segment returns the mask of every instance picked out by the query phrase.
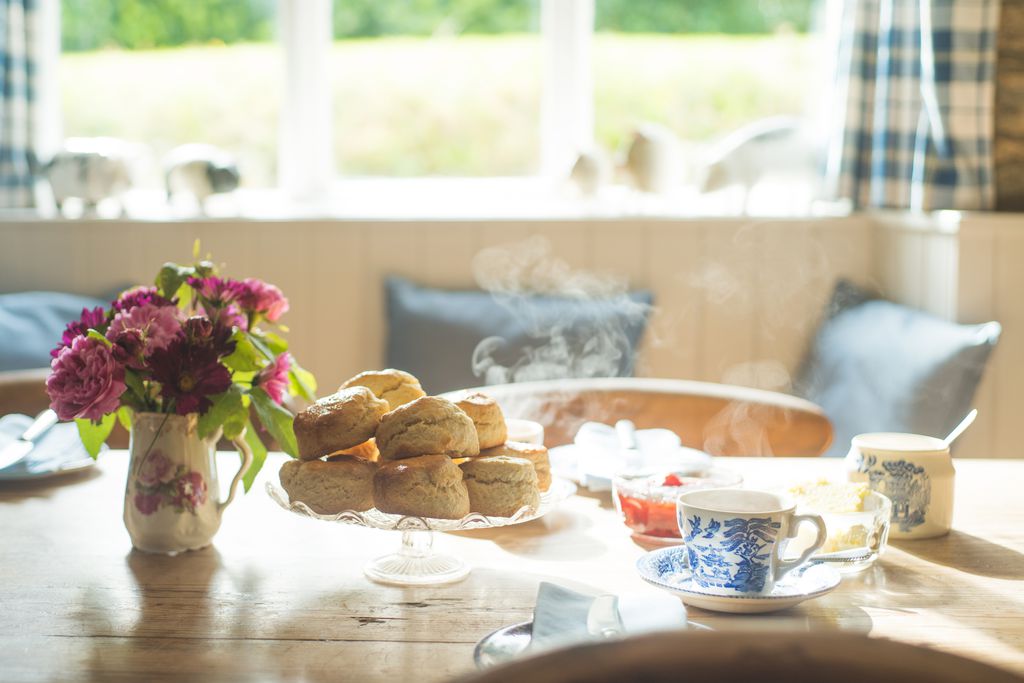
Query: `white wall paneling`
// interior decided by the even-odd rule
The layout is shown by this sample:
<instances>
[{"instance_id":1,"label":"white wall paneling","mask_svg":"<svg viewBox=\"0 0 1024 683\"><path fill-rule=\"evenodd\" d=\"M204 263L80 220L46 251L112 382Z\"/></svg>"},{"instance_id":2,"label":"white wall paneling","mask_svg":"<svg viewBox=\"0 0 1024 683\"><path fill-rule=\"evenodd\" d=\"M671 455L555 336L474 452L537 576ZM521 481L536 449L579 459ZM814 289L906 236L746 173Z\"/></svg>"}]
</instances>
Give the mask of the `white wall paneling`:
<instances>
[{"instance_id":1,"label":"white wall paneling","mask_svg":"<svg viewBox=\"0 0 1024 683\"><path fill-rule=\"evenodd\" d=\"M783 390L799 364L838 276L880 288L890 297L964 323L998 319L1005 330L978 396L979 421L964 438L961 453L996 456L1024 455L1012 430L1022 403L1018 388L1024 384L1024 306L1020 294L1024 289L1024 231L1012 221L969 216L923 220L884 215L792 220L772 219L424 222L315 220L292 222L209 220L165 224L123 221L0 222L0 292L45 289L101 294L128 283L149 281L165 260L189 261L194 239L233 275L262 277L282 287L293 305L286 319L295 353L329 391L352 373L383 364L386 333L382 281L390 273L440 287L472 287L474 258L488 248L550 249L548 258L563 265L548 269L610 275L633 288L651 288L656 299L638 370L643 375L724 381Z\"/></svg>"}]
</instances>

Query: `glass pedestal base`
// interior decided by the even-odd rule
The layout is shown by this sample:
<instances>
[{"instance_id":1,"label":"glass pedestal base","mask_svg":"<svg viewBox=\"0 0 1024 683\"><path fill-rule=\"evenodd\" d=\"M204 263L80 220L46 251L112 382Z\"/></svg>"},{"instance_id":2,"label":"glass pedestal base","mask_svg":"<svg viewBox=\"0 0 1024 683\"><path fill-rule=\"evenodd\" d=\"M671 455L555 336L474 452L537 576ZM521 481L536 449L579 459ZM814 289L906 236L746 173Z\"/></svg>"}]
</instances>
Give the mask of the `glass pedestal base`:
<instances>
[{"instance_id":1,"label":"glass pedestal base","mask_svg":"<svg viewBox=\"0 0 1024 683\"><path fill-rule=\"evenodd\" d=\"M370 579L378 583L408 586L435 585L452 583L465 579L470 572L470 566L459 558L451 555L436 553L432 550L433 532L426 530L403 530L401 547L398 552L386 555L371 561L364 566L364 573Z\"/></svg>"}]
</instances>

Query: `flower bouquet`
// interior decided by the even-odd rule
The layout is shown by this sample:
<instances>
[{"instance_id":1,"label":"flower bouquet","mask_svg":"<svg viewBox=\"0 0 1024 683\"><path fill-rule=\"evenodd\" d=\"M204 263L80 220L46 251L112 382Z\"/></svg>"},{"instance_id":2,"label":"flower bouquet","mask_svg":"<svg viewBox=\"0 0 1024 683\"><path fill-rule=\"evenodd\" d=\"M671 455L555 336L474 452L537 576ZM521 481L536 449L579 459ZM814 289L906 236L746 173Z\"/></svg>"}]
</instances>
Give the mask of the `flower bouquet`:
<instances>
[{"instance_id":1,"label":"flower bouquet","mask_svg":"<svg viewBox=\"0 0 1024 683\"><path fill-rule=\"evenodd\" d=\"M253 424L257 421L288 454L297 455L292 413L283 405L289 395L315 400L315 378L295 362L281 333L287 330L278 322L290 305L279 288L256 279L237 280L219 276L215 265L207 260L190 265L164 264L152 285L126 290L107 308L84 309L80 319L69 324L52 356L51 371L46 384L52 407L62 421L76 421L85 448L95 458L118 420L132 435L129 487L135 497L132 512L152 515L163 507L178 514L202 515L207 480L216 481L216 470L210 463L219 437L234 441L245 460L251 450L251 467L243 467L231 488L231 495L240 476L247 492L268 453Z\"/></svg>"}]
</instances>

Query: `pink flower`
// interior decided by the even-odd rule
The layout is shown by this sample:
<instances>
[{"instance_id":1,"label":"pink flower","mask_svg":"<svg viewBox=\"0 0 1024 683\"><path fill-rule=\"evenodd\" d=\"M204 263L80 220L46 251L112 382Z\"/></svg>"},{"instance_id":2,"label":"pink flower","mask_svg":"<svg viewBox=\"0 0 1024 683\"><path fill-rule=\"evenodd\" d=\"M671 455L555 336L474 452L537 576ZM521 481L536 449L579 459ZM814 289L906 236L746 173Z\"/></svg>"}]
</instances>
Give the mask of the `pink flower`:
<instances>
[{"instance_id":1,"label":"pink flower","mask_svg":"<svg viewBox=\"0 0 1024 683\"><path fill-rule=\"evenodd\" d=\"M124 368L116 362L111 350L102 341L85 337L76 337L69 348L64 348L51 364L51 372L46 381L47 391L51 400L51 408L55 410L61 420L67 421L78 418L97 420L118 409L120 395L127 389L124 380Z\"/></svg>"},{"instance_id":2,"label":"pink flower","mask_svg":"<svg viewBox=\"0 0 1024 683\"><path fill-rule=\"evenodd\" d=\"M148 356L156 350L165 348L175 337L181 328L180 314L177 308L148 303L117 313L113 319L107 332L107 338L116 344L120 336L133 329L141 333L144 343L143 355Z\"/></svg>"},{"instance_id":3,"label":"pink flower","mask_svg":"<svg viewBox=\"0 0 1024 683\"><path fill-rule=\"evenodd\" d=\"M271 322L276 322L283 314L289 310L289 303L279 288L271 284L266 283L254 278L247 278L240 283L237 299L237 303L243 310L264 316Z\"/></svg>"},{"instance_id":4,"label":"pink flower","mask_svg":"<svg viewBox=\"0 0 1024 683\"><path fill-rule=\"evenodd\" d=\"M271 364L259 372L256 378L255 384L263 388L266 392L277 404L281 404L289 388L289 378L288 374L292 364L290 354L284 352Z\"/></svg>"},{"instance_id":5,"label":"pink flower","mask_svg":"<svg viewBox=\"0 0 1024 683\"><path fill-rule=\"evenodd\" d=\"M194 512L196 508L206 502L207 494L207 487L202 475L198 472L192 471L179 477L176 482L176 490L177 494L174 499L174 504L179 507L186 508Z\"/></svg>"},{"instance_id":6,"label":"pink flower","mask_svg":"<svg viewBox=\"0 0 1024 683\"><path fill-rule=\"evenodd\" d=\"M173 465L163 452L159 450L153 450L145 460L141 468L137 478L138 482L144 486L151 487L170 481L173 477Z\"/></svg>"},{"instance_id":7,"label":"pink flower","mask_svg":"<svg viewBox=\"0 0 1024 683\"><path fill-rule=\"evenodd\" d=\"M160 506L162 498L160 494L150 494L136 493L134 499L134 503L137 509L144 515L149 515L155 512Z\"/></svg>"},{"instance_id":8,"label":"pink flower","mask_svg":"<svg viewBox=\"0 0 1024 683\"><path fill-rule=\"evenodd\" d=\"M156 287L139 286L122 292L116 300L111 303L112 307L115 312L127 311L135 307L150 304L163 307L175 305L171 301L160 295Z\"/></svg>"},{"instance_id":9,"label":"pink flower","mask_svg":"<svg viewBox=\"0 0 1024 683\"><path fill-rule=\"evenodd\" d=\"M56 358L62 349L70 347L73 341L77 337L86 335L90 328L102 332L107 321L105 311L100 307L90 309L83 308L80 319L69 323L63 332L61 342L51 352L51 357Z\"/></svg>"}]
</instances>

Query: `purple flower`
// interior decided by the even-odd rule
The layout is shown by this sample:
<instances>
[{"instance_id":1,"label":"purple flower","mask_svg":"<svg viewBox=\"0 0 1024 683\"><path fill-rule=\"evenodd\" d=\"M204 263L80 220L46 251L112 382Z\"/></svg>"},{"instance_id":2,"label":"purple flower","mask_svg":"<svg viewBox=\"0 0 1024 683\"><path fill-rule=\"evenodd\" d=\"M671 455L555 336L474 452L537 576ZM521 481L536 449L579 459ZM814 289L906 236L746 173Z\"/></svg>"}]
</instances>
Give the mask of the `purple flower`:
<instances>
[{"instance_id":1,"label":"purple flower","mask_svg":"<svg viewBox=\"0 0 1024 683\"><path fill-rule=\"evenodd\" d=\"M117 344L120 337L128 331L135 331L140 334L144 342L143 355L150 356L155 350L165 348L175 337L181 329L180 314L177 308L148 303L117 313L114 317L107 332L107 338Z\"/></svg>"},{"instance_id":2,"label":"purple flower","mask_svg":"<svg viewBox=\"0 0 1024 683\"><path fill-rule=\"evenodd\" d=\"M129 310L135 307L150 304L161 307L170 306L174 306L173 302L160 295L156 287L152 287L140 286L127 290L119 295L117 299L112 302L112 309L116 312L120 312Z\"/></svg>"},{"instance_id":3,"label":"purple flower","mask_svg":"<svg viewBox=\"0 0 1024 683\"><path fill-rule=\"evenodd\" d=\"M217 311L214 316L218 324L227 328L236 327L242 330L248 330L248 322L246 317L239 309L236 305L232 303L224 306Z\"/></svg>"},{"instance_id":4,"label":"purple flower","mask_svg":"<svg viewBox=\"0 0 1024 683\"><path fill-rule=\"evenodd\" d=\"M153 487L161 483L165 483L169 481L173 478L173 466L171 462L161 450L153 450L144 461L140 469L137 479L139 483L146 487Z\"/></svg>"},{"instance_id":5,"label":"purple flower","mask_svg":"<svg viewBox=\"0 0 1024 683\"><path fill-rule=\"evenodd\" d=\"M263 388L266 392L277 404L281 404L288 390L289 384L289 378L288 374L292 364L290 354L284 352L271 364L259 372L255 380L254 384Z\"/></svg>"},{"instance_id":6,"label":"purple flower","mask_svg":"<svg viewBox=\"0 0 1024 683\"><path fill-rule=\"evenodd\" d=\"M231 383L231 374L219 361L219 352L212 344L190 342L183 331L165 347L154 351L149 360L153 379L161 384L161 396L165 399L175 401L176 414L184 415L194 412L202 414L213 404L209 397L226 391Z\"/></svg>"},{"instance_id":7,"label":"purple flower","mask_svg":"<svg viewBox=\"0 0 1024 683\"><path fill-rule=\"evenodd\" d=\"M189 344L197 346L207 346L213 348L219 357L233 352L235 345L231 341L232 330L230 326L226 326L205 316L192 316L183 323L182 330L184 335Z\"/></svg>"},{"instance_id":8,"label":"purple flower","mask_svg":"<svg viewBox=\"0 0 1024 683\"><path fill-rule=\"evenodd\" d=\"M240 282L215 276L199 277L191 276L188 280L188 284L195 289L202 298L217 306L235 301L238 295Z\"/></svg>"},{"instance_id":9,"label":"purple flower","mask_svg":"<svg viewBox=\"0 0 1024 683\"><path fill-rule=\"evenodd\" d=\"M193 512L201 505L205 503L207 498L207 487L200 472L191 471L183 475L176 480L176 494L173 500L174 506L185 508Z\"/></svg>"},{"instance_id":10,"label":"purple flower","mask_svg":"<svg viewBox=\"0 0 1024 683\"><path fill-rule=\"evenodd\" d=\"M83 308L80 319L69 323L62 334L62 338L58 346L51 351L51 358L57 358L61 350L71 346L74 339L80 336L85 336L89 329L95 329L102 332L107 320L106 314L103 308L97 307L92 310Z\"/></svg>"},{"instance_id":11,"label":"purple flower","mask_svg":"<svg viewBox=\"0 0 1024 683\"><path fill-rule=\"evenodd\" d=\"M136 329L128 329L116 335L112 342L111 350L116 361L121 364L136 370L144 369L144 357L145 341L141 331Z\"/></svg>"},{"instance_id":12,"label":"purple flower","mask_svg":"<svg viewBox=\"0 0 1024 683\"><path fill-rule=\"evenodd\" d=\"M47 391L51 400L51 408L55 410L61 420L67 421L78 418L97 420L117 409L120 397L126 388L124 381L124 368L116 361L111 350L102 341L85 337L76 337L69 348L64 348L51 364L51 372L46 381Z\"/></svg>"},{"instance_id":13,"label":"purple flower","mask_svg":"<svg viewBox=\"0 0 1024 683\"><path fill-rule=\"evenodd\" d=\"M134 503L137 509L144 515L149 515L157 511L160 506L162 498L160 494L150 494L136 493L134 499Z\"/></svg>"},{"instance_id":14,"label":"purple flower","mask_svg":"<svg viewBox=\"0 0 1024 683\"><path fill-rule=\"evenodd\" d=\"M289 310L289 303L279 288L271 284L266 283L254 278L248 278L239 283L237 298L238 305L246 312L261 315L271 322L276 322L283 314Z\"/></svg>"}]
</instances>

